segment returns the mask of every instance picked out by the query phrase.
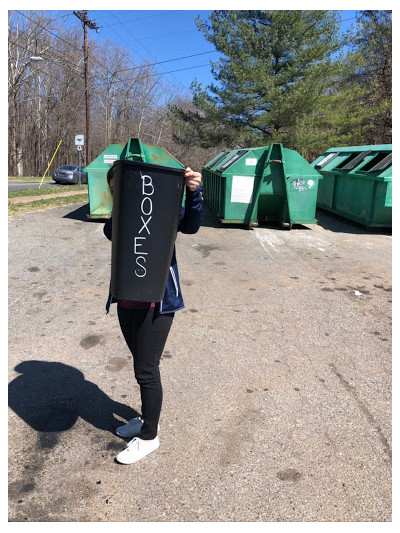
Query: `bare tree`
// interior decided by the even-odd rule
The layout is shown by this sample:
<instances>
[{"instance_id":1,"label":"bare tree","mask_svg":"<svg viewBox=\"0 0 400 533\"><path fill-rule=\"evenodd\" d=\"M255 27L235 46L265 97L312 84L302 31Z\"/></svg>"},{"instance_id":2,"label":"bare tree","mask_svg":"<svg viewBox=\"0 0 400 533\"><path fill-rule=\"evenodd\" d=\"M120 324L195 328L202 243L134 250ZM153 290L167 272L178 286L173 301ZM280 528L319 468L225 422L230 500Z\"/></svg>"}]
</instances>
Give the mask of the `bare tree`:
<instances>
[{"instance_id":1,"label":"bare tree","mask_svg":"<svg viewBox=\"0 0 400 533\"><path fill-rule=\"evenodd\" d=\"M23 136L29 108L27 97L31 94L29 90L29 84L33 82L41 69L33 63L32 57L39 56L48 48L48 44L41 38L39 24L46 17L41 13L36 13L36 22L28 19L21 20L12 11L9 15L8 69L9 126L9 162L11 174L21 176L24 170L23 145Z\"/></svg>"},{"instance_id":2,"label":"bare tree","mask_svg":"<svg viewBox=\"0 0 400 533\"><path fill-rule=\"evenodd\" d=\"M75 121L79 123L82 112L80 106L83 93L83 81L80 76L81 54L77 32L71 31L65 32L58 22L48 18L44 13L31 12L25 17L11 13L9 19L9 164L11 174L20 176L26 173L38 175L44 171L59 141L64 140L63 149L54 162L63 161L69 158L71 145L69 130L77 130ZM42 62L33 62L32 57L42 57Z\"/></svg>"},{"instance_id":3,"label":"bare tree","mask_svg":"<svg viewBox=\"0 0 400 533\"><path fill-rule=\"evenodd\" d=\"M29 175L41 175L45 170L60 140L62 144L53 162L53 168L65 164L77 163L78 156L74 141L75 135L85 132L84 72L81 28L77 25L65 27L60 21L50 18L45 12L27 11L9 13L8 69L9 79L9 173L16 176ZM126 143L130 137L140 137L144 142L163 146L179 159L196 168L209 159L209 151L194 147L184 147L175 142L168 109L169 103L186 100L179 89L158 73L154 65L143 63L136 65L129 50L108 41L101 43L90 41L89 52L92 96L91 115L91 145L94 158L112 143ZM36 56L44 59L35 63L31 58ZM91 162L83 160L84 165Z\"/></svg>"}]
</instances>

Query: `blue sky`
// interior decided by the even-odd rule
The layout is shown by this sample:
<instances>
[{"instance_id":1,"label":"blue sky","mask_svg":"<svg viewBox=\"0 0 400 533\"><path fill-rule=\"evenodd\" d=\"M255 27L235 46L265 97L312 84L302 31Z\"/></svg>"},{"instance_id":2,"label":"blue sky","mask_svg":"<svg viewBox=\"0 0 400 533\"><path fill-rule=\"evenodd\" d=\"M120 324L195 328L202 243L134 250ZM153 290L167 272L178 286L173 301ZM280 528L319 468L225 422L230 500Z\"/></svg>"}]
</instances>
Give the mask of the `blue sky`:
<instances>
[{"instance_id":1,"label":"blue sky","mask_svg":"<svg viewBox=\"0 0 400 533\"><path fill-rule=\"evenodd\" d=\"M211 10L192 10L174 9L174 2L170 2L171 9L135 10L121 9L117 10L95 9L88 9L88 17L94 21L100 27L100 31L88 30L89 40L102 42L107 38L129 50L136 65L145 61L152 63L162 62L155 67L168 83L175 86L179 92L189 92L190 85L195 78L205 86L213 82L211 71L211 61L216 61L219 56L218 52L213 51L213 47L198 30L194 21L197 16L206 20ZM79 27L80 23L77 17L73 15L73 9L58 10L47 10L49 15L60 18L66 26L73 25ZM342 11L342 29L347 30L351 24L355 24L355 10ZM124 8L124 1L118 5ZM99 6L99 2L95 2L95 6ZM86 4L82 7L91 7Z\"/></svg>"},{"instance_id":2,"label":"blue sky","mask_svg":"<svg viewBox=\"0 0 400 533\"><path fill-rule=\"evenodd\" d=\"M145 59L151 63L167 61L156 66L157 71L167 80L182 90L187 90L196 76L203 84L209 84L212 80L210 62L217 59L219 55L197 29L194 21L196 16L206 19L211 11L172 10L133 11L129 10L121 11L89 10L88 16L94 19L101 29L94 38L102 38L107 37L114 42L118 42L131 51L136 62L140 63ZM173 61L177 58L186 58Z\"/></svg>"},{"instance_id":3,"label":"blue sky","mask_svg":"<svg viewBox=\"0 0 400 533\"><path fill-rule=\"evenodd\" d=\"M99 32L89 31L89 39L103 39L107 37L113 42L119 43L129 49L138 63L145 59L152 63L167 61L156 66L157 71L168 81L183 90L188 90L192 82L195 78L205 86L213 82L210 63L217 60L219 56L218 52L213 52L213 47L198 30L194 21L197 16L206 20L211 10L153 10L149 11L139 10L108 10L94 9L88 11L89 18L94 20L101 28ZM342 11L343 29L349 28L351 24L355 22L355 11ZM79 19L73 16L77 24Z\"/></svg>"}]
</instances>

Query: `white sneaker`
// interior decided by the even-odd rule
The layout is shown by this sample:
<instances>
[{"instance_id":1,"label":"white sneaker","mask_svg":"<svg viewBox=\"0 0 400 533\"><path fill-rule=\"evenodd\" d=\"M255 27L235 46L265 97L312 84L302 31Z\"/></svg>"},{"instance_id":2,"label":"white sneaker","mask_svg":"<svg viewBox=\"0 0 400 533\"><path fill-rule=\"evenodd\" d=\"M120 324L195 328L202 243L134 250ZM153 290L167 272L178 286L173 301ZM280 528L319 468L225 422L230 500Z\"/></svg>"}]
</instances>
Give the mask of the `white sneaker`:
<instances>
[{"instance_id":1,"label":"white sneaker","mask_svg":"<svg viewBox=\"0 0 400 533\"><path fill-rule=\"evenodd\" d=\"M130 437L134 437L139 435L143 422L140 417L135 417L137 418L133 418L126 424L117 428L116 433L117 435L125 438ZM160 428L159 423L158 425L158 431Z\"/></svg>"},{"instance_id":2,"label":"white sneaker","mask_svg":"<svg viewBox=\"0 0 400 533\"><path fill-rule=\"evenodd\" d=\"M152 440L145 440L135 437L128 443L128 447L119 454L116 458L117 461L123 464L132 464L138 461L147 455L156 450L159 446L159 438L157 437Z\"/></svg>"}]
</instances>

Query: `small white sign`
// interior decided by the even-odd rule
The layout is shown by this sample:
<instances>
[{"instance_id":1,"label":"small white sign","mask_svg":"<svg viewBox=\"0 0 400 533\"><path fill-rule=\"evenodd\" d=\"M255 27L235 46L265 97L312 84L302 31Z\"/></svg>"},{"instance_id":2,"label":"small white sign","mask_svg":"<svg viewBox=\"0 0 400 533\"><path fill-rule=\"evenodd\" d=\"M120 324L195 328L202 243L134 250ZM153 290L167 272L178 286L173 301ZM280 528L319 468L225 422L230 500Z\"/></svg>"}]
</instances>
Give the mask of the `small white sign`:
<instances>
[{"instance_id":1,"label":"small white sign","mask_svg":"<svg viewBox=\"0 0 400 533\"><path fill-rule=\"evenodd\" d=\"M77 149L78 151L82 151L82 146L81 145L77 145Z\"/></svg>"},{"instance_id":2,"label":"small white sign","mask_svg":"<svg viewBox=\"0 0 400 533\"><path fill-rule=\"evenodd\" d=\"M291 183L292 187L297 190L301 192L303 192L307 190L307 185L306 187L305 179L301 178L296 178L291 181Z\"/></svg>"},{"instance_id":3,"label":"small white sign","mask_svg":"<svg viewBox=\"0 0 400 533\"><path fill-rule=\"evenodd\" d=\"M75 145L78 146L83 146L84 144L84 135L76 135L75 138Z\"/></svg>"},{"instance_id":4,"label":"small white sign","mask_svg":"<svg viewBox=\"0 0 400 533\"><path fill-rule=\"evenodd\" d=\"M116 155L104 154L104 163L112 165L118 158L118 156Z\"/></svg>"},{"instance_id":5,"label":"small white sign","mask_svg":"<svg viewBox=\"0 0 400 533\"><path fill-rule=\"evenodd\" d=\"M255 166L257 163L257 159L255 158L246 158L246 166Z\"/></svg>"},{"instance_id":6,"label":"small white sign","mask_svg":"<svg viewBox=\"0 0 400 533\"><path fill-rule=\"evenodd\" d=\"M250 203L252 199L254 180L254 176L232 176L231 203Z\"/></svg>"}]
</instances>

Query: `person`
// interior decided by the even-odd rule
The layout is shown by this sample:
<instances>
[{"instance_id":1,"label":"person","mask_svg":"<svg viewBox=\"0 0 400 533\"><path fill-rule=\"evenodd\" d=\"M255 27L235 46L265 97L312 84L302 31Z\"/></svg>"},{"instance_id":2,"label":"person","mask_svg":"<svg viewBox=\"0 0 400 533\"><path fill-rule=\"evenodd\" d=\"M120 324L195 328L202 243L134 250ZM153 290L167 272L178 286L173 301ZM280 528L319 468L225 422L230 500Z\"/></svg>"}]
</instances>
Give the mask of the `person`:
<instances>
[{"instance_id":1,"label":"person","mask_svg":"<svg viewBox=\"0 0 400 533\"><path fill-rule=\"evenodd\" d=\"M117 455L116 460L123 464L135 463L159 447L158 432L163 393L159 367L160 359L172 325L175 313L185 307L180 286L175 247L174 247L165 292L162 301L150 303L118 300L110 292L106 306L107 314L112 303L117 302L117 311L120 327L127 345L133 356L134 375L140 387L141 399L141 416L132 419L126 424L116 429L117 435L126 438L132 438L125 449ZM200 227L202 210L201 174L186 166L184 173L186 191L184 208L181 206L178 227L178 231L189 234L195 234ZM110 241L112 238L112 217L104 224L104 234ZM114 180L112 166L107 176L111 193L113 193Z\"/></svg>"}]
</instances>

